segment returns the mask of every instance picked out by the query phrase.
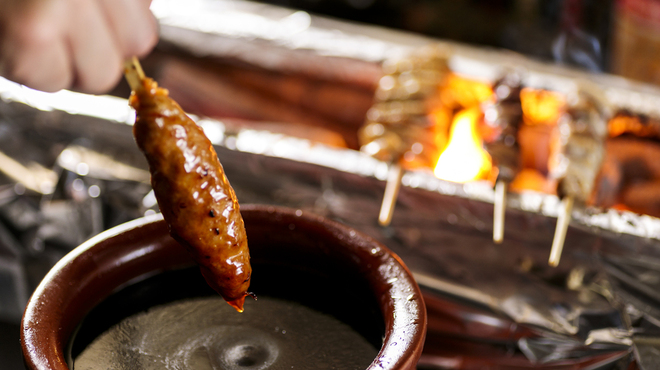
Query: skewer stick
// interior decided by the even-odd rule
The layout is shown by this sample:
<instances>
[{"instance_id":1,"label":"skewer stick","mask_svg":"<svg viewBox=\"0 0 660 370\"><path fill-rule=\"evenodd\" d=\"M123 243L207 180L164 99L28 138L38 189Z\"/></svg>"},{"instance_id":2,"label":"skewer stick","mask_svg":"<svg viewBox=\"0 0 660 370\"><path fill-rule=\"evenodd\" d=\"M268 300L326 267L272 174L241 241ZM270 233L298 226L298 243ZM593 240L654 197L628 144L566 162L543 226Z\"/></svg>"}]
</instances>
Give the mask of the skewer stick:
<instances>
[{"instance_id":1,"label":"skewer stick","mask_svg":"<svg viewBox=\"0 0 660 370\"><path fill-rule=\"evenodd\" d=\"M124 75L132 91L136 91L142 88L142 80L146 77L137 57L134 56L130 59L126 60L124 64Z\"/></svg>"},{"instance_id":2,"label":"skewer stick","mask_svg":"<svg viewBox=\"0 0 660 370\"><path fill-rule=\"evenodd\" d=\"M559 263L561 256L564 244L568 226L570 222L572 209L573 208L574 200L572 196L566 196L561 203L562 207L558 215L555 233L554 236L548 264L553 267L557 267Z\"/></svg>"},{"instance_id":3,"label":"skewer stick","mask_svg":"<svg viewBox=\"0 0 660 370\"><path fill-rule=\"evenodd\" d=\"M495 243L499 244L503 241L506 205L507 191L508 184L503 181L497 181L495 187L494 209L493 230L493 239Z\"/></svg>"},{"instance_id":4,"label":"skewer stick","mask_svg":"<svg viewBox=\"0 0 660 370\"><path fill-rule=\"evenodd\" d=\"M378 219L380 226L388 226L391 222L396 201L400 187L400 184L403 173L403 171L400 165L395 163L390 166L385 190L384 194Z\"/></svg>"}]
</instances>

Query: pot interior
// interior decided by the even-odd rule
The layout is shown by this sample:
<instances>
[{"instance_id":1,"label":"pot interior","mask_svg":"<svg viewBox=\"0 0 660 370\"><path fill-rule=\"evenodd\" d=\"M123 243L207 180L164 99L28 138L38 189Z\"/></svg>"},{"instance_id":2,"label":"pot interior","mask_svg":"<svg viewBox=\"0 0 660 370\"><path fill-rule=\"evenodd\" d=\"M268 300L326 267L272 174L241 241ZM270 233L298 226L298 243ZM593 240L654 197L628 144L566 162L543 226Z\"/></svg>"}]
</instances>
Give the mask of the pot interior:
<instances>
[{"instance_id":1,"label":"pot interior","mask_svg":"<svg viewBox=\"0 0 660 370\"><path fill-rule=\"evenodd\" d=\"M167 363L152 362L146 365L143 356L169 357L172 365L201 361L200 369L267 369L290 368L292 364L304 364L313 368L322 363L337 368L367 368L379 351L385 331L382 315L367 286L346 285L348 280L279 264L261 262L254 264L254 274L251 287L259 299L246 302L246 311L240 314L230 307L206 284L196 266L159 273L128 285L98 304L82 321L76 333L70 341L68 361L71 369L89 369L89 364L118 367L139 363L146 369L157 368ZM173 357L171 352L182 352L191 351ZM163 325L169 327L163 335ZM319 353L319 346L323 346L323 353Z\"/></svg>"}]
</instances>

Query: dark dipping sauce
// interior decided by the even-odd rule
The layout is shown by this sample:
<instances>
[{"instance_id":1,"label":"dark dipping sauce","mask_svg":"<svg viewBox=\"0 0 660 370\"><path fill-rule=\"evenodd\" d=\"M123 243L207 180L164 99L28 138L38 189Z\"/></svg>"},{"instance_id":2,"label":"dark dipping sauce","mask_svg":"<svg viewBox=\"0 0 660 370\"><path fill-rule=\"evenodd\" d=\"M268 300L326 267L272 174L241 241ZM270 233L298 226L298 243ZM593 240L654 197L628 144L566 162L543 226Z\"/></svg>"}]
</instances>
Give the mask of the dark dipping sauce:
<instances>
[{"instance_id":1,"label":"dark dipping sauce","mask_svg":"<svg viewBox=\"0 0 660 370\"><path fill-rule=\"evenodd\" d=\"M366 369L378 354L384 333L383 319L376 302L358 285L352 289L329 276L277 265L260 265L256 263L251 290L258 294L258 300L247 299L244 313L238 313L225 303L205 282L195 267L161 273L128 286L109 297L93 309L81 323L70 344L69 366L75 370L108 369L227 369L231 370L282 369Z\"/></svg>"}]
</instances>

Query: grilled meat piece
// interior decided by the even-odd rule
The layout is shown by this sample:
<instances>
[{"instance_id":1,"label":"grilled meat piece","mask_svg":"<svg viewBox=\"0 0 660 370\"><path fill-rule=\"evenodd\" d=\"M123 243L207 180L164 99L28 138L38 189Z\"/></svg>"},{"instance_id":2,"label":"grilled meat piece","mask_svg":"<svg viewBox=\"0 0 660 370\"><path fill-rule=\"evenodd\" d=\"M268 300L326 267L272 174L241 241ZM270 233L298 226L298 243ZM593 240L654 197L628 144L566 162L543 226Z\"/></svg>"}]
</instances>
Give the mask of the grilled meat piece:
<instances>
[{"instance_id":1,"label":"grilled meat piece","mask_svg":"<svg viewBox=\"0 0 660 370\"><path fill-rule=\"evenodd\" d=\"M427 47L406 58L386 62L383 66L384 75L380 80L375 95L375 102L367 113L366 121L359 133L361 150L380 160L391 163L398 163L405 157L427 167L432 167L437 158L432 155L438 151L434 140L436 127L428 117L439 90L449 71L447 64L447 51L438 47Z\"/></svg>"},{"instance_id":2,"label":"grilled meat piece","mask_svg":"<svg viewBox=\"0 0 660 370\"><path fill-rule=\"evenodd\" d=\"M520 73L510 72L494 84L493 88L495 101L484 105L484 122L486 126L486 133L484 138L485 146L499 170L497 180L507 183L511 183L520 169L520 148L518 140L518 132L523 121L523 113L520 96L522 88Z\"/></svg>"},{"instance_id":3,"label":"grilled meat piece","mask_svg":"<svg viewBox=\"0 0 660 370\"><path fill-rule=\"evenodd\" d=\"M590 197L605 154L605 148L604 143L607 136L607 125L606 114L602 105L596 97L582 91L568 97L567 102L568 106L566 112L560 117L551 146L551 151L549 167L552 177L558 180L557 193L560 198L571 196L577 201L584 203L588 201Z\"/></svg>"},{"instance_id":4,"label":"grilled meat piece","mask_svg":"<svg viewBox=\"0 0 660 370\"><path fill-rule=\"evenodd\" d=\"M239 211L239 205L211 143L200 127L185 114L179 105L168 96L167 90L158 87L153 80L144 77L141 81L143 88L135 89L130 100L138 115L133 129L136 142L147 158L152 178L152 185L161 211L170 229L170 234L193 255L209 285L213 288L232 306L241 312L251 277L250 260L244 223Z\"/></svg>"}]
</instances>

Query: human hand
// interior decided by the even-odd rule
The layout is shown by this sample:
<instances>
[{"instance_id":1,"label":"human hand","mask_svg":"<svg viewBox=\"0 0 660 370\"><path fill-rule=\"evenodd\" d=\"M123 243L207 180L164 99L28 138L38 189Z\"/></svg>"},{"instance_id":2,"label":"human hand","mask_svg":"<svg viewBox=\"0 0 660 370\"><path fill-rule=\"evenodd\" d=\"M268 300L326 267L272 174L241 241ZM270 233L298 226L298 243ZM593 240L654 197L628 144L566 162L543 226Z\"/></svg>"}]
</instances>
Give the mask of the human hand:
<instances>
[{"instance_id":1,"label":"human hand","mask_svg":"<svg viewBox=\"0 0 660 370\"><path fill-rule=\"evenodd\" d=\"M146 55L154 46L158 37L156 21L148 8L152 0L0 0L0 75L32 88L52 92L67 88L90 93L101 93L110 90L121 78L124 60L135 55L139 57Z\"/></svg>"}]
</instances>

